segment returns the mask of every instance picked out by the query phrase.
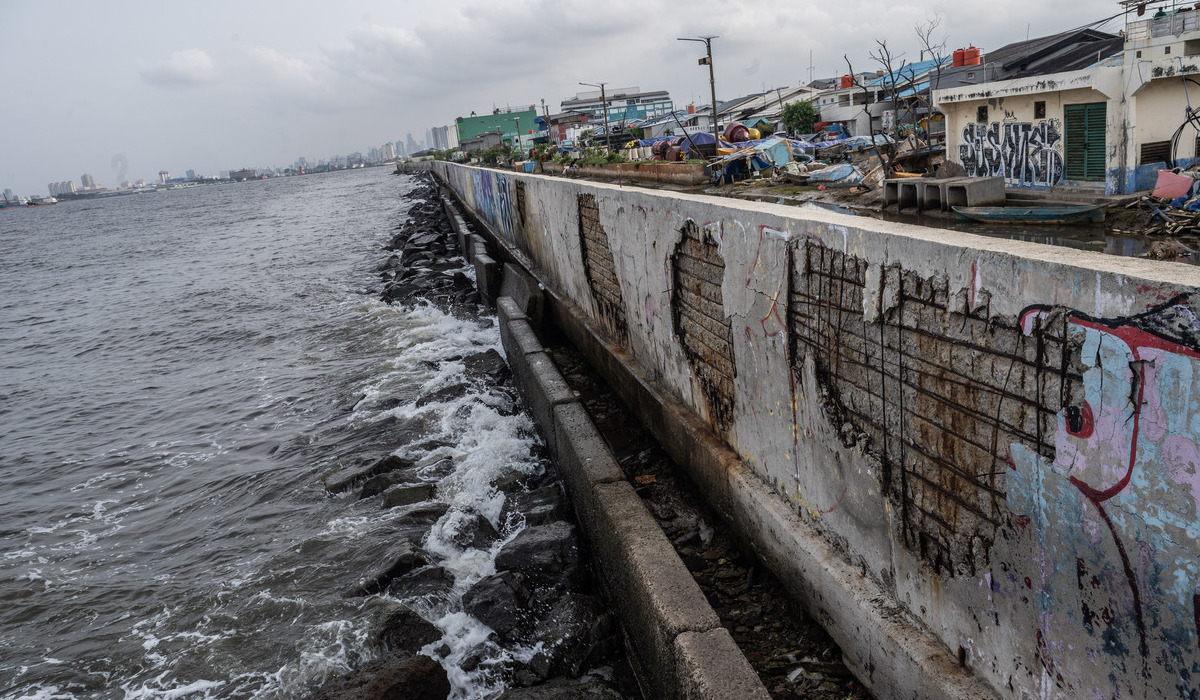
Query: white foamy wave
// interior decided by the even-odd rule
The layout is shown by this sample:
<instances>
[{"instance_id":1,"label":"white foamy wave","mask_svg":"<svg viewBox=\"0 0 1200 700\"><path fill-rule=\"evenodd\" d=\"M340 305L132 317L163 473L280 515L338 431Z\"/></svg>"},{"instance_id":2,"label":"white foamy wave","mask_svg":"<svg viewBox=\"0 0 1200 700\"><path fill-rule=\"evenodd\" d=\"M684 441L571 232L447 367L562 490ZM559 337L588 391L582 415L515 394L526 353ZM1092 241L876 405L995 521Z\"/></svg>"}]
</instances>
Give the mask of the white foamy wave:
<instances>
[{"instance_id":1,"label":"white foamy wave","mask_svg":"<svg viewBox=\"0 0 1200 700\"><path fill-rule=\"evenodd\" d=\"M452 686L451 699L460 700L496 697L505 687L501 675L502 668L512 660L510 653L489 640L492 630L465 612L455 610L433 620L433 624L444 632L443 638L423 648L422 652L437 658L435 650L444 645L450 648L450 654L441 660ZM465 661L476 656L480 647L485 647L485 660L471 671L465 671L462 666ZM425 617L430 611L416 610Z\"/></svg>"},{"instance_id":2,"label":"white foamy wave","mask_svg":"<svg viewBox=\"0 0 1200 700\"><path fill-rule=\"evenodd\" d=\"M253 697L291 696L314 684L323 684L333 677L347 672L370 658L370 649L367 643L369 632L368 627L360 620L337 620L310 627L305 634L299 658L270 675L271 682Z\"/></svg>"},{"instance_id":3,"label":"white foamy wave","mask_svg":"<svg viewBox=\"0 0 1200 700\"><path fill-rule=\"evenodd\" d=\"M203 698L216 698L221 696L217 691L226 685L225 681L198 680L190 682L186 682L166 678L170 674L165 672L154 679L139 686L132 684L122 684L122 689L125 693L124 700L176 700L184 698L191 700L199 700Z\"/></svg>"}]
</instances>

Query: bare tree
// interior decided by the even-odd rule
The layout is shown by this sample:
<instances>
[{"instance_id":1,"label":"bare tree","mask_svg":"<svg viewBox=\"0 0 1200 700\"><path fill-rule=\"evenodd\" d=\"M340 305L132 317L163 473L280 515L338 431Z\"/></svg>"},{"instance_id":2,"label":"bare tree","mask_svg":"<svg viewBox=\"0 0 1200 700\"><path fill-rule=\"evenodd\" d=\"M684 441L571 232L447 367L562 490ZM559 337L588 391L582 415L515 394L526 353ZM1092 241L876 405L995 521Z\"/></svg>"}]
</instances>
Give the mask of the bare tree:
<instances>
[{"instance_id":1,"label":"bare tree","mask_svg":"<svg viewBox=\"0 0 1200 700\"><path fill-rule=\"evenodd\" d=\"M878 139L873 123L874 118L870 110L872 105L890 101L895 107L903 70L907 63L902 56L893 55L885 40L877 40L875 49L868 54L870 59L881 68L882 77L875 86L863 82L855 72L848 56L844 56L854 86L861 90L863 111L866 118L872 142L872 151L879 160L884 172L884 177L891 177L894 172L894 149L886 140ZM899 121L895 119L889 134L893 142L897 140L896 136Z\"/></svg>"},{"instance_id":2,"label":"bare tree","mask_svg":"<svg viewBox=\"0 0 1200 700\"><path fill-rule=\"evenodd\" d=\"M850 73L854 78L854 85L862 90L863 112L871 127L872 149L883 167L885 177L891 177L895 171L896 149L892 144L876 142L871 104L890 104L894 118L890 127L882 130L895 145L899 143L908 123L918 124L921 114L933 115L932 93L940 84L945 60L946 36L936 36L943 20L939 15L926 21L917 23L914 28L922 47L922 58L927 55L933 62L932 74L924 89L912 90L912 94L901 96L902 91L919 86L908 85L919 77L914 67L900 54L894 54L885 40L876 40L876 47L867 55L880 70L882 78L869 86L858 78L848 58L844 56ZM930 150L930 145L927 137L923 150Z\"/></svg>"},{"instance_id":3,"label":"bare tree","mask_svg":"<svg viewBox=\"0 0 1200 700\"><path fill-rule=\"evenodd\" d=\"M942 35L939 41L934 35L940 27L943 18L938 14L926 21L917 23L914 28L922 47L922 55L928 55L935 63L932 76L925 91L917 93L916 97L925 109L926 116L932 117L934 113L932 98L933 91L939 89L946 55L947 35ZM928 119L925 130L927 143L932 143L928 127Z\"/></svg>"}]
</instances>

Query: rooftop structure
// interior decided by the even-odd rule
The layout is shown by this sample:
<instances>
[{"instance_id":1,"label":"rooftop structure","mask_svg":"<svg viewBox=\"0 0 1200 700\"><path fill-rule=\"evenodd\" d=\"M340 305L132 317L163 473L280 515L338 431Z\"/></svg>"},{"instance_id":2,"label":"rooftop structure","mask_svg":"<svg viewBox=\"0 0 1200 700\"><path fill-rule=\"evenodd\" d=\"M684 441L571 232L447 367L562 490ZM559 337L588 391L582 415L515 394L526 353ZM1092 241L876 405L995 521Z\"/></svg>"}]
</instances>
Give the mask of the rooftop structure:
<instances>
[{"instance_id":1,"label":"rooftop structure","mask_svg":"<svg viewBox=\"0 0 1200 700\"><path fill-rule=\"evenodd\" d=\"M607 100L608 116L609 121L618 122L655 117L670 113L674 108L668 92L664 90L643 92L638 86L605 90L604 96ZM587 114L593 120L603 120L603 102L600 90L577 93L575 97L566 99L561 102L561 112L577 112Z\"/></svg>"}]
</instances>

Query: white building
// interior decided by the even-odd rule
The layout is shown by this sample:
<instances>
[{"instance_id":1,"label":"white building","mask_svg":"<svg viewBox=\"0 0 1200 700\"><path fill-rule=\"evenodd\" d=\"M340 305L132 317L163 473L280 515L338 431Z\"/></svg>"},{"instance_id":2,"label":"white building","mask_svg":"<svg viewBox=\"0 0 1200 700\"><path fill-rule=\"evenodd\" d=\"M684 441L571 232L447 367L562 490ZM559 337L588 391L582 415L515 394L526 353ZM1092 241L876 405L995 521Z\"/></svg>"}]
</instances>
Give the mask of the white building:
<instances>
[{"instance_id":1,"label":"white building","mask_svg":"<svg viewBox=\"0 0 1200 700\"><path fill-rule=\"evenodd\" d=\"M1190 96L1200 96L1194 77L1200 73L1200 63L1189 57L1200 56L1200 10L1161 0L1142 4L1142 15L1134 14L1137 5L1129 5L1125 36L1075 37L1077 61L1064 63L1070 69L987 81L1000 71L1025 59L997 60L1003 50L986 55L984 66L991 66L976 84L934 92L935 105L946 116L947 157L961 163L970 175L1001 175L1009 187L1046 189L1062 185L1093 188L1106 194L1126 194L1153 187L1159 170L1200 161L1200 129L1191 123ZM1053 47L1061 61L1072 57L1067 45ZM1046 54L1046 49L1036 45L1026 55ZM1062 41L1063 34L1042 39Z\"/></svg>"}]
</instances>

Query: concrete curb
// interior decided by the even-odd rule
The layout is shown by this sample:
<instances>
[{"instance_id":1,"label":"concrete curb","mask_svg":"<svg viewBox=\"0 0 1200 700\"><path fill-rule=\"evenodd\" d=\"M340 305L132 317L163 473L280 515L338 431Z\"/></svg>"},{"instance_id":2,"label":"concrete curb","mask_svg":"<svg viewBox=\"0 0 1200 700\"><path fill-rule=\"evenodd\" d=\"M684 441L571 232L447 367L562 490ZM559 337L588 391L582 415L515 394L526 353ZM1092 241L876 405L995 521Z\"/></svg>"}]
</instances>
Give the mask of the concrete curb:
<instances>
[{"instance_id":1,"label":"concrete curb","mask_svg":"<svg viewBox=\"0 0 1200 700\"><path fill-rule=\"evenodd\" d=\"M502 341L516 383L547 442L584 533L600 566L596 567L608 600L615 606L630 644L639 677L655 698L768 698L767 691L726 630L656 521L628 481L583 406L577 400L537 338L525 314L514 299L502 296L497 303Z\"/></svg>"}]
</instances>

